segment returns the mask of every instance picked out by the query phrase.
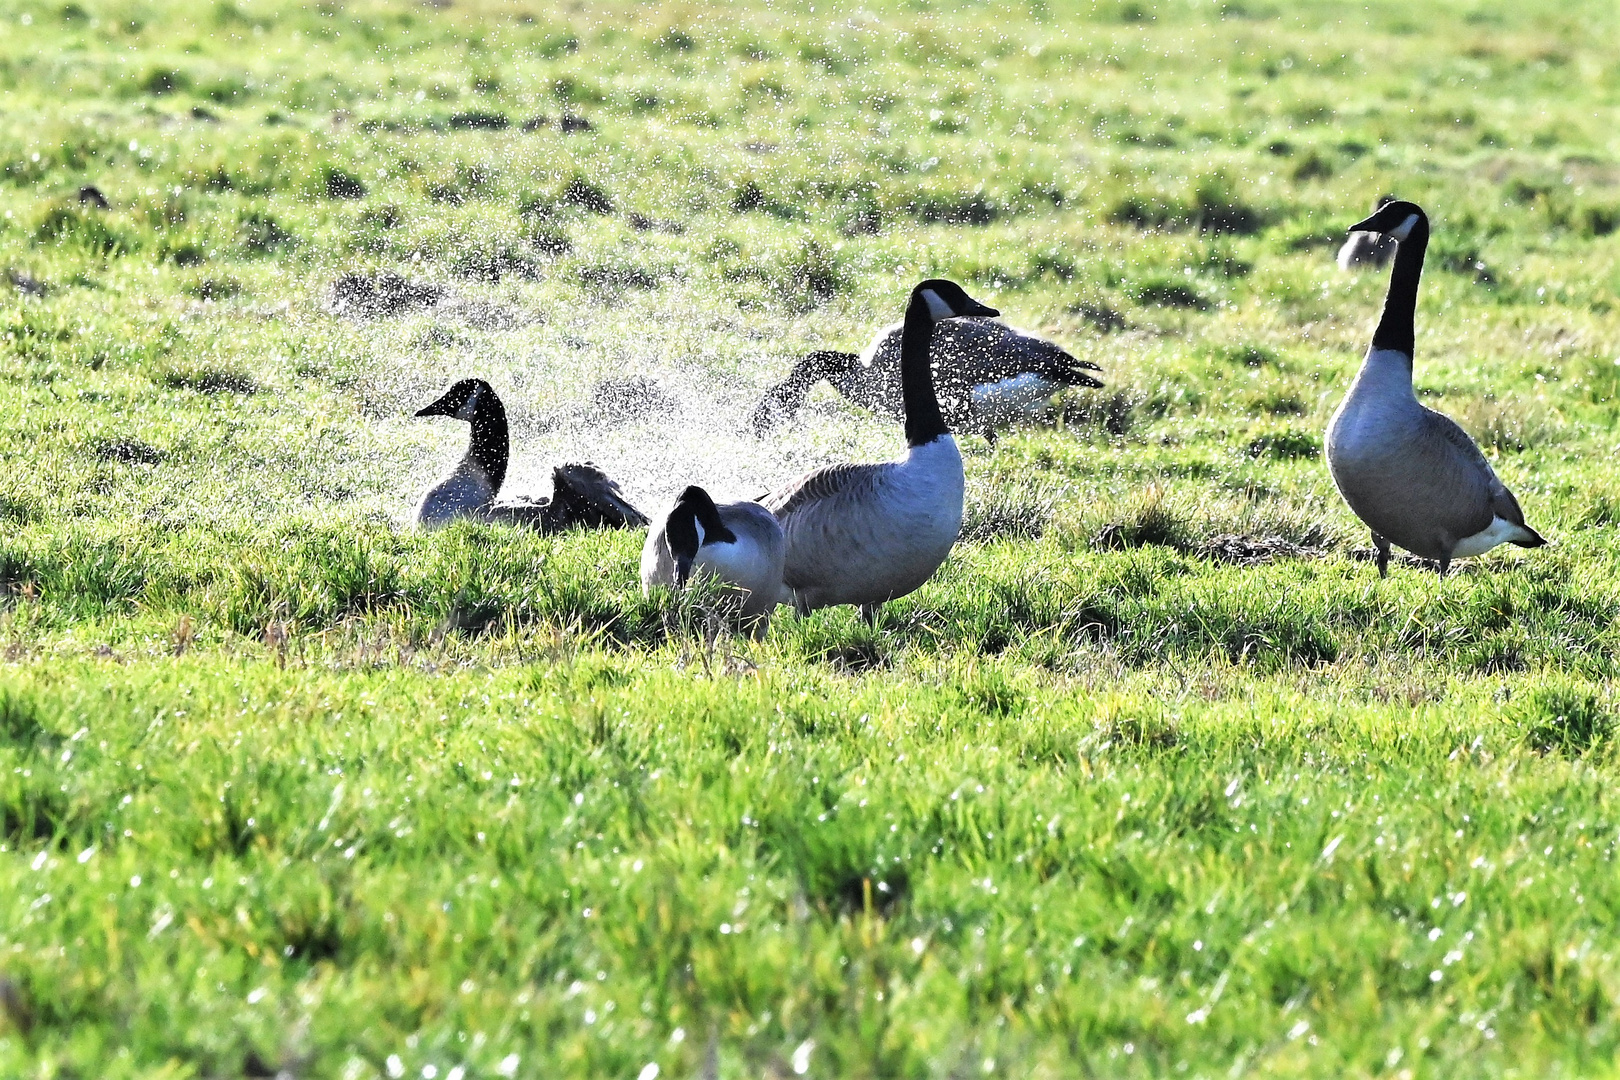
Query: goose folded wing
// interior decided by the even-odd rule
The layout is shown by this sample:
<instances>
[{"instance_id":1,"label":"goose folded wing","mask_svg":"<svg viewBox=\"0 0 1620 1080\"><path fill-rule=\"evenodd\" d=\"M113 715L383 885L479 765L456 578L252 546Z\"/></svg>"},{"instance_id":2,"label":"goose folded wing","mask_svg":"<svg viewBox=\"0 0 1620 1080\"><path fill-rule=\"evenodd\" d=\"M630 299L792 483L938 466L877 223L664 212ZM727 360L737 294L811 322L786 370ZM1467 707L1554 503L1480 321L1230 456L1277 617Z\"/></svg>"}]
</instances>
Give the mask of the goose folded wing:
<instances>
[{"instance_id":1,"label":"goose folded wing","mask_svg":"<svg viewBox=\"0 0 1620 1080\"><path fill-rule=\"evenodd\" d=\"M1498 477L1490 463L1473 439L1454 420L1440 413L1428 409L1429 414L1433 419L1433 430L1439 434L1460 460L1482 477L1487 487L1491 512L1495 517L1526 528L1522 510L1513 494Z\"/></svg>"},{"instance_id":2,"label":"goose folded wing","mask_svg":"<svg viewBox=\"0 0 1620 1080\"><path fill-rule=\"evenodd\" d=\"M492 521L534 528L545 534L572 528L630 528L647 526L650 520L626 500L617 484L593 465L586 463L557 466L553 472L553 494L549 500L504 502L490 508L489 516Z\"/></svg>"},{"instance_id":3,"label":"goose folded wing","mask_svg":"<svg viewBox=\"0 0 1620 1080\"><path fill-rule=\"evenodd\" d=\"M591 463L561 465L554 469L552 507L578 518L578 523L593 527L631 528L648 526L649 518L627 501L617 484Z\"/></svg>"},{"instance_id":4,"label":"goose folded wing","mask_svg":"<svg viewBox=\"0 0 1620 1080\"><path fill-rule=\"evenodd\" d=\"M935 327L934 355L937 374L942 379L966 377L976 384L993 383L1029 374L1067 385L1100 387L1103 383L1084 372L1102 370L1096 364L1077 358L1057 344L1035 335L988 319L967 318L948 321ZM951 371L937 371L948 362Z\"/></svg>"},{"instance_id":5,"label":"goose folded wing","mask_svg":"<svg viewBox=\"0 0 1620 1080\"><path fill-rule=\"evenodd\" d=\"M785 519L813 505L839 503L858 500L862 493L870 490L883 466L875 464L843 464L817 469L759 501L779 519Z\"/></svg>"},{"instance_id":6,"label":"goose folded wing","mask_svg":"<svg viewBox=\"0 0 1620 1080\"><path fill-rule=\"evenodd\" d=\"M1004 328L1007 332L1005 352L1017 352L1022 358L1021 369L1059 382L1095 388L1103 385L1101 380L1084 372L1102 370L1097 364L1077 358L1057 344L1037 336L1010 328Z\"/></svg>"}]
</instances>

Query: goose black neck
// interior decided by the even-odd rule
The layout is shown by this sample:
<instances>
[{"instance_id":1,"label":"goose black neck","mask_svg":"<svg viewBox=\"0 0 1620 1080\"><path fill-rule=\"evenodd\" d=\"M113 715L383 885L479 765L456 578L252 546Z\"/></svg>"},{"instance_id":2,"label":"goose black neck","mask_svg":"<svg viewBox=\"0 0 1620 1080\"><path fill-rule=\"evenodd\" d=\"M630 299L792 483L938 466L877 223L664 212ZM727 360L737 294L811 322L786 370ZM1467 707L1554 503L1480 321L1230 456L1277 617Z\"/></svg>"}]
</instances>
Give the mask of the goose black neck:
<instances>
[{"instance_id":1,"label":"goose black neck","mask_svg":"<svg viewBox=\"0 0 1620 1080\"><path fill-rule=\"evenodd\" d=\"M682 502L673 509L666 520L665 537L672 556L689 564L696 556L701 544L697 528L697 512L692 505Z\"/></svg>"},{"instance_id":2,"label":"goose black neck","mask_svg":"<svg viewBox=\"0 0 1620 1080\"><path fill-rule=\"evenodd\" d=\"M924 446L949 432L939 406L934 384L930 354L934 322L925 299L914 293L906 310L901 339L901 384L907 446L912 447Z\"/></svg>"},{"instance_id":3,"label":"goose black neck","mask_svg":"<svg viewBox=\"0 0 1620 1080\"><path fill-rule=\"evenodd\" d=\"M498 492L503 484L509 461L509 432L504 406L491 395L480 400L471 421L471 437L468 455L483 471L488 478L493 490Z\"/></svg>"},{"instance_id":4,"label":"goose black neck","mask_svg":"<svg viewBox=\"0 0 1620 1080\"><path fill-rule=\"evenodd\" d=\"M824 376L819 354L811 353L799 361L783 381L769 391L769 398L780 407L790 412L796 412L803 404L812 386Z\"/></svg>"},{"instance_id":5,"label":"goose black neck","mask_svg":"<svg viewBox=\"0 0 1620 1080\"><path fill-rule=\"evenodd\" d=\"M1415 348L1415 312L1419 287L1429 235L1428 220L1420 217L1405 240L1398 241L1389 287L1381 317L1372 339L1371 348L1375 350L1394 350L1412 358Z\"/></svg>"},{"instance_id":6,"label":"goose black neck","mask_svg":"<svg viewBox=\"0 0 1620 1080\"><path fill-rule=\"evenodd\" d=\"M736 535L724 524L717 506L707 492L699 487L691 486L683 494L682 505L690 511L698 525L702 527L704 534L702 543L735 543Z\"/></svg>"}]
</instances>

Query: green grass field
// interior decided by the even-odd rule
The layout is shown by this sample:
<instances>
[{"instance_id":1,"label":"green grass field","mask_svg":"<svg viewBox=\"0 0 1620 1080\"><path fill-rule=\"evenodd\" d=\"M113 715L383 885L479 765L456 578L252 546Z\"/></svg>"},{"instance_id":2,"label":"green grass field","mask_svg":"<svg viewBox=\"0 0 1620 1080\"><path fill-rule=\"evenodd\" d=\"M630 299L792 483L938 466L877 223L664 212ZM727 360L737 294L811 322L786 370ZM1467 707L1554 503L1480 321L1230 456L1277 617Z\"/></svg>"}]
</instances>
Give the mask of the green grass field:
<instances>
[{"instance_id":1,"label":"green grass field","mask_svg":"<svg viewBox=\"0 0 1620 1080\"><path fill-rule=\"evenodd\" d=\"M0 405L0 1076L36 1078L931 1077L1614 1076L1620 1045L1620 820L1614 725L1620 714L1620 10L1603 0L957 2L779 4L8 0L0 6ZM513 489L543 490L551 463L594 459L650 510L691 481L746 498L821 463L894 453L899 430L819 392L805 417L765 443L738 432L743 412L806 348L859 348L927 275L941 275L1105 367L1106 389L1072 394L1054 426L968 446L968 523L940 575L867 626L848 608L779 619L760 644L718 632L705 597L640 597L637 534L407 528L416 495L462 452L465 426L410 416L456 376L490 378L514 415ZM1320 458L1321 434L1369 337L1386 279L1332 265L1344 228L1387 191L1424 204L1435 224L1419 318L1418 391L1473 432L1552 547L1472 559L1446 580L1407 562L1381 582ZM384 270L438 289L435 300L379 317L333 309L333 281ZM609 424L588 403L595 379L634 374L667 391L667 412Z\"/></svg>"}]
</instances>

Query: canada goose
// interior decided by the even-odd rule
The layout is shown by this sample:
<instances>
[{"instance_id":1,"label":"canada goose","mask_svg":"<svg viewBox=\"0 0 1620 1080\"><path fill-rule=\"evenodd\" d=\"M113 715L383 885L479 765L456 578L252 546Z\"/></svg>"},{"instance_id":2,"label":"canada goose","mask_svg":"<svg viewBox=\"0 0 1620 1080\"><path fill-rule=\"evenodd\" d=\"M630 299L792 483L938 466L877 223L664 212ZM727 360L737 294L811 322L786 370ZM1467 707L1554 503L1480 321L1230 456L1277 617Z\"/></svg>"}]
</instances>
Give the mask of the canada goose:
<instances>
[{"instance_id":1,"label":"canada goose","mask_svg":"<svg viewBox=\"0 0 1620 1080\"><path fill-rule=\"evenodd\" d=\"M878 605L911 592L928 580L948 554L959 533L963 513L964 472L958 447L946 424L934 389L929 344L937 324L965 316L996 316L998 312L972 299L954 282L932 278L915 286L906 309L901 344L901 387L907 450L897 461L879 464L844 464L819 469L763 500L780 521L788 544L782 580L800 614L829 605L857 604L870 623Z\"/></svg>"},{"instance_id":2,"label":"canada goose","mask_svg":"<svg viewBox=\"0 0 1620 1080\"><path fill-rule=\"evenodd\" d=\"M1355 272L1364 269L1381 269L1391 260L1396 248L1396 242L1388 236L1369 231L1352 231L1338 252L1336 261L1342 271ZM1374 214L1396 200L1393 196L1385 195L1379 198L1372 209Z\"/></svg>"},{"instance_id":3,"label":"canada goose","mask_svg":"<svg viewBox=\"0 0 1620 1080\"><path fill-rule=\"evenodd\" d=\"M419 528L436 528L459 518L522 525L549 532L571 527L632 527L646 525L648 519L625 500L617 485L589 463L563 465L553 469L553 495L548 501L496 503L508 467L509 435L504 406L491 386L482 379L460 379L440 397L417 412L416 416L449 416L468 422L472 430L467 452L451 473L425 493L414 515Z\"/></svg>"},{"instance_id":4,"label":"canada goose","mask_svg":"<svg viewBox=\"0 0 1620 1080\"><path fill-rule=\"evenodd\" d=\"M1041 415L1055 393L1071 386L1100 387L1103 383L1084 372L1101 370L1096 364L1075 358L1061 347L1027 332L980 318L960 318L936 326L930 350L932 373L945 419L954 428L973 432L993 441L997 430ZM848 401L898 419L904 415L901 370L904 324L881 329L861 355L831 351L811 352L781 382L769 390L750 416L750 427L758 435L797 413L814 383L826 378Z\"/></svg>"},{"instance_id":5,"label":"canada goose","mask_svg":"<svg viewBox=\"0 0 1620 1080\"><path fill-rule=\"evenodd\" d=\"M786 543L778 518L757 502L736 502L717 506L703 487L688 486L664 519L650 530L641 555L641 578L644 595L655 585L683 587L694 573L707 572L741 593L741 614L751 625L755 638L764 635L771 612L783 598L782 574Z\"/></svg>"},{"instance_id":6,"label":"canada goose","mask_svg":"<svg viewBox=\"0 0 1620 1080\"><path fill-rule=\"evenodd\" d=\"M1371 529L1380 575L1385 577L1392 542L1424 558L1438 560L1442 577L1453 558L1475 556L1505 542L1528 548L1546 543L1536 531L1526 525L1516 498L1501 482L1473 440L1451 419L1420 404L1413 391L1414 312L1430 227L1423 210L1411 202L1392 201L1352 229L1390 237L1399 244L1384 308L1361 368L1328 428L1324 453L1335 484L1355 514Z\"/></svg>"}]
</instances>

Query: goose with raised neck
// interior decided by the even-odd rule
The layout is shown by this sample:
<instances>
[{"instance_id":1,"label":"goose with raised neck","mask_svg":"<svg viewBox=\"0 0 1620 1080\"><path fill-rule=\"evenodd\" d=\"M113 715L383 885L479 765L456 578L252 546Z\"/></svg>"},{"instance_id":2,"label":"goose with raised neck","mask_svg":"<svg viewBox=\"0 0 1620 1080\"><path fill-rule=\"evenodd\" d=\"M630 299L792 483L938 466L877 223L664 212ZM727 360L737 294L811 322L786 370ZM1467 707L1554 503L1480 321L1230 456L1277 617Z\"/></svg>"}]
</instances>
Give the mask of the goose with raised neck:
<instances>
[{"instance_id":1,"label":"goose with raised neck","mask_svg":"<svg viewBox=\"0 0 1620 1080\"><path fill-rule=\"evenodd\" d=\"M964 477L960 452L942 413L933 383L929 346L937 322L969 316L996 316L998 312L970 298L955 282L930 278L913 288L903 322L901 381L906 449L899 459L886 463L832 465L815 471L762 500L781 522L787 545L783 576L786 595L801 613L841 604L857 604L870 622L878 605L910 593L927 581L947 556L961 529Z\"/></svg>"},{"instance_id":2,"label":"goose with raised neck","mask_svg":"<svg viewBox=\"0 0 1620 1080\"><path fill-rule=\"evenodd\" d=\"M424 494L416 510L415 521L418 527L435 528L461 517L486 517L504 481L509 461L509 429L504 405L489 383L481 379L462 379L453 384L438 399L416 412L416 417L447 416L467 422L472 430L467 451L451 472Z\"/></svg>"},{"instance_id":3,"label":"goose with raised neck","mask_svg":"<svg viewBox=\"0 0 1620 1080\"><path fill-rule=\"evenodd\" d=\"M434 529L459 519L527 526L547 533L567 528L633 527L647 525L647 518L626 500L616 484L591 463L563 464L552 469L553 493L547 500L498 502L507 473L510 448L508 423L504 404L487 381L473 378L458 380L437 399L417 412L418 417L445 416L468 422L471 432L467 450L452 471L423 494L413 517L418 528Z\"/></svg>"},{"instance_id":4,"label":"goose with raised neck","mask_svg":"<svg viewBox=\"0 0 1620 1080\"><path fill-rule=\"evenodd\" d=\"M1430 227L1426 213L1415 203L1393 200L1351 229L1390 237L1398 244L1383 310L1360 369L1328 427L1324 452L1334 483L1354 513L1370 529L1380 575L1385 577L1392 544L1438 563L1442 577L1454 559L1479 555L1505 542L1528 548L1541 546L1546 540L1526 524L1519 503L1466 432L1448 417L1419 403L1414 392L1415 312Z\"/></svg>"}]
</instances>

